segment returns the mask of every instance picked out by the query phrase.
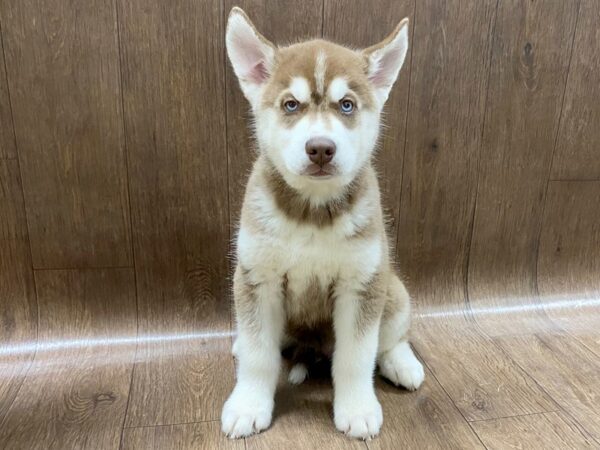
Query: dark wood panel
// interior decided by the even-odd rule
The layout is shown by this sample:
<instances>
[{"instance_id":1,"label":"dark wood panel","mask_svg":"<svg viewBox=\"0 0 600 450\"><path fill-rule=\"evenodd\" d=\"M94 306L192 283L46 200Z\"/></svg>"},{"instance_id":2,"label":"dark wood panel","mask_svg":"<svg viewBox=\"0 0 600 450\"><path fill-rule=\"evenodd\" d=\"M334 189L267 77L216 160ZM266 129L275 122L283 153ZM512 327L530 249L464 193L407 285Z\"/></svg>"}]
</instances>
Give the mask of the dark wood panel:
<instances>
[{"instance_id":1,"label":"dark wood panel","mask_svg":"<svg viewBox=\"0 0 600 450\"><path fill-rule=\"evenodd\" d=\"M119 64L115 9L112 0L95 0L83 2L72 0L54 0L43 2L32 0L0 2L0 14L17 142L22 172L34 268L68 268L110 266L124 266L131 263L129 219L119 76Z\"/></svg>"},{"instance_id":2,"label":"dark wood panel","mask_svg":"<svg viewBox=\"0 0 600 450\"><path fill-rule=\"evenodd\" d=\"M118 449L126 407L135 352L136 320L134 278L132 269L102 269L78 271L36 271L39 308L39 345L32 365L15 400L0 429L0 448L31 449Z\"/></svg>"},{"instance_id":3,"label":"dark wood panel","mask_svg":"<svg viewBox=\"0 0 600 450\"><path fill-rule=\"evenodd\" d=\"M535 286L536 245L540 230L544 198L561 107L577 13L577 2L564 2L546 1L526 2L514 1L500 1L495 29L485 124L479 168L479 179L469 266L469 297L473 311L483 310L475 317L488 334L515 333L515 321L523 316L513 313L512 306L524 307L523 301L534 301L533 307L525 316L528 321L521 331L544 329L547 322L544 316L537 317Z\"/></svg>"},{"instance_id":4,"label":"dark wood panel","mask_svg":"<svg viewBox=\"0 0 600 450\"><path fill-rule=\"evenodd\" d=\"M12 118L12 113L10 107L10 100L6 76L6 71L4 61L4 54L3 43L1 37L1 25L0 27L0 159L16 158L16 155L14 133Z\"/></svg>"},{"instance_id":5,"label":"dark wood panel","mask_svg":"<svg viewBox=\"0 0 600 450\"><path fill-rule=\"evenodd\" d=\"M597 441L596 445L600 444L600 407L597 397L598 388L600 384L600 361L598 357L569 335L560 335L544 333L537 335L527 335L516 337L500 337L496 339L505 350L526 371L532 376L547 393Z\"/></svg>"},{"instance_id":6,"label":"dark wood panel","mask_svg":"<svg viewBox=\"0 0 600 450\"><path fill-rule=\"evenodd\" d=\"M600 26L600 9L596 0L581 0L571 63L560 126L552 168L552 179L593 179L600 180L600 159L598 155L600 148L600 88Z\"/></svg>"},{"instance_id":7,"label":"dark wood panel","mask_svg":"<svg viewBox=\"0 0 600 450\"><path fill-rule=\"evenodd\" d=\"M158 0L119 1L125 116L130 179L140 334L153 339L140 345L127 421L129 426L177 423L213 419L220 415L213 405L223 403L233 380L233 361L227 354L229 343L228 239L227 162L225 135L224 32L220 4L218 0L205 1L185 0L172 5Z\"/></svg>"},{"instance_id":8,"label":"dark wood panel","mask_svg":"<svg viewBox=\"0 0 600 450\"><path fill-rule=\"evenodd\" d=\"M412 50L411 80L406 145L398 237L398 254L402 269L408 277L414 292L433 284L446 284L445 277L454 285L462 285L468 246L469 231L474 203L479 150L485 103L490 48L496 1L461 2L457 1L441 2L431 0L417 3Z\"/></svg>"},{"instance_id":9,"label":"dark wood panel","mask_svg":"<svg viewBox=\"0 0 600 450\"><path fill-rule=\"evenodd\" d=\"M323 29L325 38L356 48L365 48L384 39L404 17L409 17L411 28L409 34L411 38L415 20L415 0L380 0L373 2L361 0L356 1L325 0ZM406 128L406 122L411 64L412 40L403 67L388 100L382 117L383 123L376 159L376 165L378 169L384 207L389 216L389 226L390 242L396 243L402 184L402 175Z\"/></svg>"},{"instance_id":10,"label":"dark wood panel","mask_svg":"<svg viewBox=\"0 0 600 450\"><path fill-rule=\"evenodd\" d=\"M597 448L597 444L590 438L565 414L561 412L548 413L476 422L471 424L488 450L514 448L540 449L549 448L578 449Z\"/></svg>"},{"instance_id":11,"label":"dark wood panel","mask_svg":"<svg viewBox=\"0 0 600 450\"><path fill-rule=\"evenodd\" d=\"M122 450L223 450L227 449L240 450L245 449L244 440L229 440L221 434L219 422L207 422L205 423L196 423L155 427L133 428L125 429L123 439Z\"/></svg>"},{"instance_id":12,"label":"dark wood panel","mask_svg":"<svg viewBox=\"0 0 600 450\"><path fill-rule=\"evenodd\" d=\"M224 0L224 21L233 6L239 6L245 11L261 33L275 44L283 46L304 39L321 37L323 23L322 14L324 0L305 0L301 2L294 0ZM227 146L228 155L230 212L232 226L236 225L240 213L246 182L252 166L257 154L257 150L251 130L251 109L240 88L236 77L228 61L226 65Z\"/></svg>"},{"instance_id":13,"label":"dark wood panel","mask_svg":"<svg viewBox=\"0 0 600 450\"><path fill-rule=\"evenodd\" d=\"M547 315L563 329L568 331L587 345L600 357L600 330L599 326L600 308L600 276L600 221L598 215L600 208L600 181L575 182L557 181L549 184L539 248L538 271L538 284L540 296Z\"/></svg>"},{"instance_id":14,"label":"dark wood panel","mask_svg":"<svg viewBox=\"0 0 600 450\"><path fill-rule=\"evenodd\" d=\"M16 160L0 160L0 375L0 430L2 421L17 393L34 353L37 329L37 309L28 238L18 165Z\"/></svg>"}]
</instances>

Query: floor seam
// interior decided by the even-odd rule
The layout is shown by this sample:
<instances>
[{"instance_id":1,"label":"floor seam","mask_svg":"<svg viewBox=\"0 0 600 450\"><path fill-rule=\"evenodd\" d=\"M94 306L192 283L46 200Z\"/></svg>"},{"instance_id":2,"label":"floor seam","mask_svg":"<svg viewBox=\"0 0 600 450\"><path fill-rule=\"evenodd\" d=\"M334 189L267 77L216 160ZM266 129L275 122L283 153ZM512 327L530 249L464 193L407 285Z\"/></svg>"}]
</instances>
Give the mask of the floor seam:
<instances>
[{"instance_id":1,"label":"floor seam","mask_svg":"<svg viewBox=\"0 0 600 450\"><path fill-rule=\"evenodd\" d=\"M171 426L186 425L199 424L219 422L221 420L217 418L215 419L199 420L193 421L173 423L159 424L146 425L126 426L122 429L127 430L129 429L148 428L166 427Z\"/></svg>"},{"instance_id":2,"label":"floor seam","mask_svg":"<svg viewBox=\"0 0 600 450\"><path fill-rule=\"evenodd\" d=\"M531 416L538 415L542 415L550 413L562 412L562 409L558 408L557 409L545 411L527 413L511 415L506 416L494 417L473 420L469 421L470 424L474 424L482 422L487 422L496 420L500 420L514 418Z\"/></svg>"}]
</instances>

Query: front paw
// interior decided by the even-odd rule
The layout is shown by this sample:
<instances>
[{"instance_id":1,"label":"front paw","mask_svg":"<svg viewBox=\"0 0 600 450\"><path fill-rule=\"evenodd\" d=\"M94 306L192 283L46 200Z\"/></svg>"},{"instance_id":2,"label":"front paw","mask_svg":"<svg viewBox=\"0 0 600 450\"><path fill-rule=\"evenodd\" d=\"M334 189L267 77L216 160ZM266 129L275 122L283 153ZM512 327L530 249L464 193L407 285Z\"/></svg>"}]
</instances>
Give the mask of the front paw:
<instances>
[{"instance_id":1,"label":"front paw","mask_svg":"<svg viewBox=\"0 0 600 450\"><path fill-rule=\"evenodd\" d=\"M350 400L336 400L334 407L334 421L337 429L343 432L350 437L367 440L377 435L383 422L383 416L381 406L374 394L366 398L357 397Z\"/></svg>"},{"instance_id":2,"label":"front paw","mask_svg":"<svg viewBox=\"0 0 600 450\"><path fill-rule=\"evenodd\" d=\"M272 419L272 413L274 404L273 399L268 396L264 396L246 391L235 389L224 405L221 417L222 430L229 438L242 438L260 432L269 427Z\"/></svg>"}]
</instances>

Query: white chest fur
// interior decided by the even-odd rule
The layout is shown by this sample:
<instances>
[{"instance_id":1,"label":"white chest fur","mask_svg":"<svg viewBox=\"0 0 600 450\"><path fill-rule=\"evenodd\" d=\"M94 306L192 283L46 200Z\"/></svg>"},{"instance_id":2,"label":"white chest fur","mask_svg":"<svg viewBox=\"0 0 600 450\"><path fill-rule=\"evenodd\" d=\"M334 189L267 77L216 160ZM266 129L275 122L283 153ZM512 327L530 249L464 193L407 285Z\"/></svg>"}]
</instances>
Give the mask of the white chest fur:
<instances>
[{"instance_id":1,"label":"white chest fur","mask_svg":"<svg viewBox=\"0 0 600 450\"><path fill-rule=\"evenodd\" d=\"M267 226L262 230L257 232L242 224L238 237L238 258L243 267L252 270L257 281L266 281L286 275L301 285L317 278L324 286L333 279L352 280L359 284L369 280L381 264L384 243L379 235L363 238L353 236L356 227L362 226L364 212L359 212L360 204L355 209L340 217L331 225L320 227L309 224L301 224L290 220L274 209L261 211L262 221Z\"/></svg>"}]
</instances>

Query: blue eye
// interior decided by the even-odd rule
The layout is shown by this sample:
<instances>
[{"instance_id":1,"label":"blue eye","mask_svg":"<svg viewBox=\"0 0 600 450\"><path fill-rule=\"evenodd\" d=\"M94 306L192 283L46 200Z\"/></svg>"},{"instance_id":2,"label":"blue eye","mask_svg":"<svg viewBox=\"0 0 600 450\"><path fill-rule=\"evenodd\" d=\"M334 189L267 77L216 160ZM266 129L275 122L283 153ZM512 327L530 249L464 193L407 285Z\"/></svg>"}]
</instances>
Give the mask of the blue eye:
<instances>
[{"instance_id":1,"label":"blue eye","mask_svg":"<svg viewBox=\"0 0 600 450\"><path fill-rule=\"evenodd\" d=\"M354 110L354 104L351 100L347 99L344 99L340 101L340 111L344 114L351 114Z\"/></svg>"},{"instance_id":2,"label":"blue eye","mask_svg":"<svg viewBox=\"0 0 600 450\"><path fill-rule=\"evenodd\" d=\"M299 104L297 101L293 100L289 100L284 103L284 107L285 111L289 113L293 113L297 111L299 108Z\"/></svg>"}]
</instances>

